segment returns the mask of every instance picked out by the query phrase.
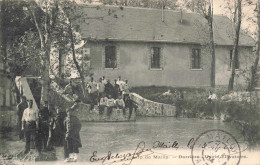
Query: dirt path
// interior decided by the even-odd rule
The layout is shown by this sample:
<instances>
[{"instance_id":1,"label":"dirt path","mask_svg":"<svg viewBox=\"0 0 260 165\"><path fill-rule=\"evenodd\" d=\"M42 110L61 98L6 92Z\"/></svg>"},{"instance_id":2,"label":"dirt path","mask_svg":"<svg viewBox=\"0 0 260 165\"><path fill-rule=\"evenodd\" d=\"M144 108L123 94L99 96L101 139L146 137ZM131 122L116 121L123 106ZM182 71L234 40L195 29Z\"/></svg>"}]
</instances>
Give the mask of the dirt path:
<instances>
[{"instance_id":1,"label":"dirt path","mask_svg":"<svg viewBox=\"0 0 260 165\"><path fill-rule=\"evenodd\" d=\"M49 161L55 161L57 160L56 153L56 147L53 151L41 152L41 154L38 154L35 149L31 149L29 153L28 154L24 154L25 142L24 140L19 140L18 137L15 132L6 132L4 133L0 133L0 149L1 147L0 154L0 164L6 165L13 164L25 164L30 162ZM59 158L62 159L62 157Z\"/></svg>"}]
</instances>

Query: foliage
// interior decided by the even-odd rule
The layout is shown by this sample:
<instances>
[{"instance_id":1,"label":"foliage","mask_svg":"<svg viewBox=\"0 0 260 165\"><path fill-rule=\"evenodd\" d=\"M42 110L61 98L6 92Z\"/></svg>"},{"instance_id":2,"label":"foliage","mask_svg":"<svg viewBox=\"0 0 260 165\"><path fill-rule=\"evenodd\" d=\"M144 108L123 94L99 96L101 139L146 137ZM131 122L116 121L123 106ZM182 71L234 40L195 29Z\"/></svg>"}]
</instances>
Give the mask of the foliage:
<instances>
[{"instance_id":1,"label":"foliage","mask_svg":"<svg viewBox=\"0 0 260 165\"><path fill-rule=\"evenodd\" d=\"M248 95L237 95L242 99L239 101L230 99L226 100L222 100L222 96L226 96L229 92L224 89L219 89L215 92L219 100L212 104L207 101L209 89L201 88L183 88L165 87L149 86L147 87L136 87L131 89L131 92L135 92L139 94L145 98L157 102L176 105L177 111L177 116L183 116L191 118L196 118L213 119L220 118L224 121L234 123L248 142L253 145L259 142L260 138L260 133L258 108L256 103L253 98L251 100L251 102L248 102ZM171 91L171 95L164 95L162 94L169 90ZM183 99L181 99L177 93L183 93ZM257 97L251 93L250 97Z\"/></svg>"},{"instance_id":2,"label":"foliage","mask_svg":"<svg viewBox=\"0 0 260 165\"><path fill-rule=\"evenodd\" d=\"M161 9L163 4L163 7L169 9L173 9L177 8L177 0L101 0L101 3L106 4L112 5L129 6L137 7L152 8L157 8Z\"/></svg>"},{"instance_id":3,"label":"foliage","mask_svg":"<svg viewBox=\"0 0 260 165\"><path fill-rule=\"evenodd\" d=\"M5 50L1 49L4 51L1 55L1 58L5 64L6 62L9 71L9 75L12 80L15 76L27 74L33 75L39 73L35 65L38 61L37 56L37 50L35 49L39 44L39 40L37 40L37 36L35 35L36 29L32 21L32 19L25 11L25 7L29 4L24 1L4 1L2 5L2 11L1 9L2 17L2 34L6 35L2 39L2 48L5 47ZM30 70L34 70L36 72L30 72Z\"/></svg>"}]
</instances>

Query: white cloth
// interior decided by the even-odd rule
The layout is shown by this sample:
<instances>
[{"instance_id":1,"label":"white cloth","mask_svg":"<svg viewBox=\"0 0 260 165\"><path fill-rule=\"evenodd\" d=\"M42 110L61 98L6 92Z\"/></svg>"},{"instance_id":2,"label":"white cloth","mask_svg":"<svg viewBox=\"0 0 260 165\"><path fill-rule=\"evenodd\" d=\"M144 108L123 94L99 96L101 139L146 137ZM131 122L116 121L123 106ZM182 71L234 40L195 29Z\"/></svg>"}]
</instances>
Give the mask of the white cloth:
<instances>
[{"instance_id":1,"label":"white cloth","mask_svg":"<svg viewBox=\"0 0 260 165\"><path fill-rule=\"evenodd\" d=\"M116 99L116 104L119 106L124 108L125 107L125 103L124 103L123 99Z\"/></svg>"},{"instance_id":2,"label":"white cloth","mask_svg":"<svg viewBox=\"0 0 260 165\"><path fill-rule=\"evenodd\" d=\"M23 121L37 121L39 117L38 112L39 111L31 108L26 108L23 113L22 120Z\"/></svg>"},{"instance_id":3,"label":"white cloth","mask_svg":"<svg viewBox=\"0 0 260 165\"><path fill-rule=\"evenodd\" d=\"M94 82L90 82L87 84L91 87L89 93L93 93L97 91L97 83L93 81Z\"/></svg>"},{"instance_id":4,"label":"white cloth","mask_svg":"<svg viewBox=\"0 0 260 165\"><path fill-rule=\"evenodd\" d=\"M208 99L212 100L213 101L217 100L217 98L216 94L212 93L214 94L209 95Z\"/></svg>"},{"instance_id":5,"label":"white cloth","mask_svg":"<svg viewBox=\"0 0 260 165\"><path fill-rule=\"evenodd\" d=\"M113 99L108 99L107 101L107 105L108 107L115 106L115 100Z\"/></svg>"},{"instance_id":6,"label":"white cloth","mask_svg":"<svg viewBox=\"0 0 260 165\"><path fill-rule=\"evenodd\" d=\"M106 97L102 97L100 100L100 105L107 105L107 102L108 98Z\"/></svg>"}]
</instances>

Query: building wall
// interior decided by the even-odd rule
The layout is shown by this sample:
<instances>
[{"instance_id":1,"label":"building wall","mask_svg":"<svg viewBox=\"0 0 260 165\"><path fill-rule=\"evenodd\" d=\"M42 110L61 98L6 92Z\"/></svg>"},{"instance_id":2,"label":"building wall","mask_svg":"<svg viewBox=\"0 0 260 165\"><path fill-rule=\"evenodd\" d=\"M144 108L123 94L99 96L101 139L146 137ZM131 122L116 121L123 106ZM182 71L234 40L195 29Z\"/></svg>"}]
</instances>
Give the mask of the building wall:
<instances>
[{"instance_id":1,"label":"building wall","mask_svg":"<svg viewBox=\"0 0 260 165\"><path fill-rule=\"evenodd\" d=\"M216 49L216 85L226 85L229 83L229 79L231 75L231 68L229 67L230 57L230 50L233 48L230 46L217 46ZM239 50L239 68L240 69L236 70L236 74L240 74L235 76L235 81L234 85L239 87L244 86L244 88L247 84L247 78L249 78L250 68L254 59L254 56L251 47L240 47Z\"/></svg>"},{"instance_id":2,"label":"building wall","mask_svg":"<svg viewBox=\"0 0 260 165\"><path fill-rule=\"evenodd\" d=\"M210 75L211 57L209 48L205 47L201 47L198 45L179 44L151 43L120 42L88 42L85 47L90 49L90 64L93 70L95 80L104 75L111 80L115 79L120 76L124 79L128 79L130 86L148 86L150 85L188 87L193 86L199 87L200 86L210 86ZM228 70L229 47L216 47L216 85L226 85L230 76L230 70ZM115 45L117 48L117 54L119 58L118 62L119 62L118 68L112 69L104 69L104 56L104 47L107 45ZM161 47L163 56L163 68L155 70L150 69L150 64L151 48L153 47ZM191 69L191 52L193 48L201 48L202 64L202 69ZM240 66L248 65L248 60L247 58L249 50L248 48L241 48L241 54L246 54L246 56L240 55L240 61L246 61L244 62L240 62Z\"/></svg>"}]
</instances>

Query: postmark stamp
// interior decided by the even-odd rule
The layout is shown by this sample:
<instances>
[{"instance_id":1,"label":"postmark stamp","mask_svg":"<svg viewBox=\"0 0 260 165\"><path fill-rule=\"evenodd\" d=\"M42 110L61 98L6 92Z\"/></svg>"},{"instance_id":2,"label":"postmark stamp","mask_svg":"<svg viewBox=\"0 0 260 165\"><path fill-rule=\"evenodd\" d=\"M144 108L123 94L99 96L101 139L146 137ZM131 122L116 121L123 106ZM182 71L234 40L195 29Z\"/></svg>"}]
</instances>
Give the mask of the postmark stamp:
<instances>
[{"instance_id":1,"label":"postmark stamp","mask_svg":"<svg viewBox=\"0 0 260 165\"><path fill-rule=\"evenodd\" d=\"M214 129L203 132L199 135L194 142L194 144L191 151L192 161L194 165L209 165L211 164L232 165L236 164L237 165L240 163L241 156L241 152L239 144L234 136L230 133L224 130L218 129Z\"/></svg>"}]
</instances>

